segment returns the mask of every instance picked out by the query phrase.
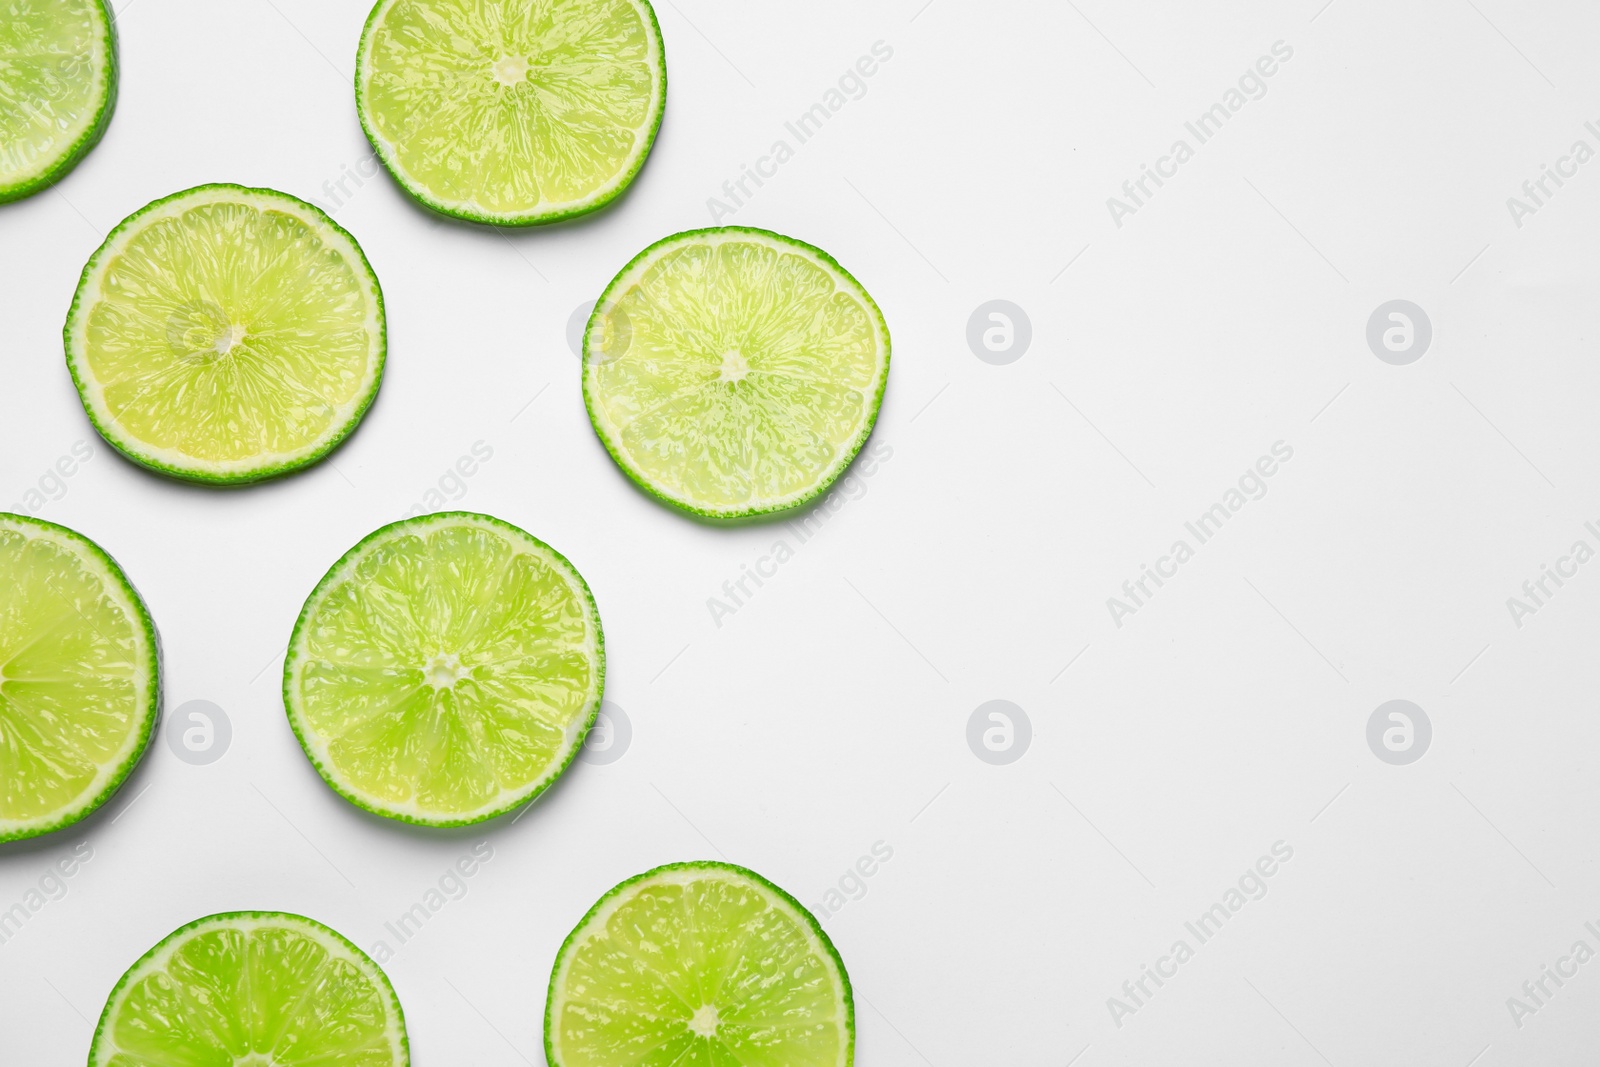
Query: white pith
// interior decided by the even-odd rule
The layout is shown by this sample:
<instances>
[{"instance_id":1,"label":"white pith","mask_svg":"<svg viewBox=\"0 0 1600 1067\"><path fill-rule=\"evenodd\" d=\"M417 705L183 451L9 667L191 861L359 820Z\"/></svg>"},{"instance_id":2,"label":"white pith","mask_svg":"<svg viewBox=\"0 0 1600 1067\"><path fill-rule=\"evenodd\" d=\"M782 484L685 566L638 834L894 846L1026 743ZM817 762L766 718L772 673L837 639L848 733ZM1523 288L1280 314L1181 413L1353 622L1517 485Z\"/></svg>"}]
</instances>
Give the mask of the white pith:
<instances>
[{"instance_id":1,"label":"white pith","mask_svg":"<svg viewBox=\"0 0 1600 1067\"><path fill-rule=\"evenodd\" d=\"M57 149L55 154L45 157L31 170L0 174L0 189L12 188L36 181L60 165L62 160L97 123L107 102L112 55L112 35L105 11L100 4L90 2L82 5L96 25L95 44L93 56L94 89L90 97L95 103L67 129L59 132L56 141Z\"/></svg>"}]
</instances>

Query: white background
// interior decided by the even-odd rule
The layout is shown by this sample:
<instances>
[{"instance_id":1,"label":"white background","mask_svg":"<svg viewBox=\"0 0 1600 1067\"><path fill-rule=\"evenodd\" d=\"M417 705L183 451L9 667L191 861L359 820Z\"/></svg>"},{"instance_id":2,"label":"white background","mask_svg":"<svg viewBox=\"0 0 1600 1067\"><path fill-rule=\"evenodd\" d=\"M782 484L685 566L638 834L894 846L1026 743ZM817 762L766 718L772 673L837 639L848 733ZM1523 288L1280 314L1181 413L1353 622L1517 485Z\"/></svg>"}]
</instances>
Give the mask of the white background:
<instances>
[{"instance_id":1,"label":"white background","mask_svg":"<svg viewBox=\"0 0 1600 1067\"><path fill-rule=\"evenodd\" d=\"M1600 160L1587 165L1519 228L1505 202L1600 119L1592 5L1481 0L1184 3L660 0L671 82L665 121L649 163L623 201L580 224L511 233L444 222L411 205L383 173L330 198L341 173L370 171L349 85L365 0L125 0L120 9L122 93L108 137L58 188L0 209L0 509L18 501L80 439L96 453L38 513L87 533L118 558L145 596L164 639L166 708L210 699L232 719L232 748L212 766L185 765L160 738L118 796L78 829L0 851L0 910L20 900L57 859L87 840L94 857L0 949L0 1062L38 1067L82 1063L103 1000L127 964L177 925L216 910L271 907L316 916L367 948L481 840L494 858L388 962L422 1067L539 1064L545 983L559 941L604 889L658 862L720 855L760 870L813 905L879 840L894 850L861 895L824 920L855 981L861 1064L1577 1064L1595 1056L1600 959L1517 1026L1505 1002L1600 922L1595 699L1600 563L1591 563L1518 629L1505 602L1600 519L1596 360ZM894 58L729 221L771 227L827 248L869 288L888 316L896 351L876 441L894 453L739 612L715 626L706 602L791 528L703 526L645 500L615 469L587 424L565 323L633 254L662 235L712 222L707 204L880 39ZM569 555L594 588L607 632L608 694L633 721L632 748L607 767L580 763L523 817L457 833L421 832L362 815L319 781L287 728L278 693L282 649L304 596L345 548L411 508L480 440L494 451L455 504L516 522ZM331 461L277 483L227 492L184 486L135 470L93 435L64 368L59 331L82 265L115 222L153 198L209 180L272 186L321 202L364 244L388 298L390 362L376 407ZM1278 440L1295 453L1254 500L1119 629L1105 603ZM1143 208L1116 227L1105 204L1279 40L1294 56ZM1157 958L1277 840L1294 858L1135 1014L1114 1021L1106 1001ZM1416 701L1433 720L1432 748L1409 767L1381 763L1364 739L1372 709L1394 697ZM1380 363L1363 336L1372 310L1399 297L1426 309L1435 339L1414 365ZM980 362L964 339L971 311L997 297L1027 309L1034 341L1010 366ZM1034 739L1019 762L992 767L967 748L968 716L996 697L1026 709Z\"/></svg>"}]
</instances>

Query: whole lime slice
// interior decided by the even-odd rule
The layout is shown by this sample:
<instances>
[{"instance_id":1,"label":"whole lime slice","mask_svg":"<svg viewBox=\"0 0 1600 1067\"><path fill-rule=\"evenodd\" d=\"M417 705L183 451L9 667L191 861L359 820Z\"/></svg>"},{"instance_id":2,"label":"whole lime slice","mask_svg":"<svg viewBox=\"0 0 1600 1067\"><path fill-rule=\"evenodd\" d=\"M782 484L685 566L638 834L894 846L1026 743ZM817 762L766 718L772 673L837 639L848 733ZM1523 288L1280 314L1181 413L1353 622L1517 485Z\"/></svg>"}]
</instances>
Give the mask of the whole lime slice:
<instances>
[{"instance_id":1,"label":"whole lime slice","mask_svg":"<svg viewBox=\"0 0 1600 1067\"><path fill-rule=\"evenodd\" d=\"M0 841L36 836L71 825L99 807L121 786L144 752L159 714L159 652L155 630L144 604L118 565L100 548L81 534L42 520L0 512Z\"/></svg>"},{"instance_id":2,"label":"whole lime slice","mask_svg":"<svg viewBox=\"0 0 1600 1067\"><path fill-rule=\"evenodd\" d=\"M403 1013L391 983L376 963L340 934L306 917L277 912L236 912L208 916L177 929L132 965L111 992L99 1021L89 1056L89 1067L406 1067L410 1059Z\"/></svg>"},{"instance_id":3,"label":"whole lime slice","mask_svg":"<svg viewBox=\"0 0 1600 1067\"><path fill-rule=\"evenodd\" d=\"M659 24L646 0L379 0L366 23L355 64L358 117L382 162L411 197L442 213L487 224L524 225L557 221L598 209L622 193L642 167L660 124L666 96L666 70Z\"/></svg>"},{"instance_id":4,"label":"whole lime slice","mask_svg":"<svg viewBox=\"0 0 1600 1067\"><path fill-rule=\"evenodd\" d=\"M114 447L136 463L182 478L209 483L246 483L294 471L319 460L354 430L379 389L386 351L385 313L378 281L355 239L314 206L278 191L209 184L159 199L123 221L88 261L63 332L68 364L91 422Z\"/></svg>"},{"instance_id":5,"label":"whole lime slice","mask_svg":"<svg viewBox=\"0 0 1600 1067\"><path fill-rule=\"evenodd\" d=\"M0 17L0 203L25 197L58 181L99 141L111 119L117 87L116 49L112 18L102 0L8 0Z\"/></svg>"},{"instance_id":6,"label":"whole lime slice","mask_svg":"<svg viewBox=\"0 0 1600 1067\"><path fill-rule=\"evenodd\" d=\"M284 669L284 700L289 720L309 758L332 789L366 810L402 821L437 826L468 824L492 818L532 799L552 783L574 757L601 704L605 653L599 616L587 585L565 557L522 530L488 516L453 511L406 520L379 529L344 555L310 594L292 634Z\"/></svg>"},{"instance_id":7,"label":"whole lime slice","mask_svg":"<svg viewBox=\"0 0 1600 1067\"><path fill-rule=\"evenodd\" d=\"M846 1067L854 1061L854 1011L850 982L836 950L812 915L788 894L752 871L726 863L694 862L663 866L617 885L590 910L561 946L551 976L545 1018L545 1053L551 1067L618 1067L625 1064L694 1067Z\"/></svg>"},{"instance_id":8,"label":"whole lime slice","mask_svg":"<svg viewBox=\"0 0 1600 1067\"><path fill-rule=\"evenodd\" d=\"M686 510L712 518L737 518L794 508L817 498L846 469L871 432L882 400L890 362L890 337L882 315L863 287L831 257L813 246L763 230L729 227L677 233L644 250L613 279L593 310L584 339L583 390L592 425L619 466L646 492Z\"/></svg>"}]
</instances>

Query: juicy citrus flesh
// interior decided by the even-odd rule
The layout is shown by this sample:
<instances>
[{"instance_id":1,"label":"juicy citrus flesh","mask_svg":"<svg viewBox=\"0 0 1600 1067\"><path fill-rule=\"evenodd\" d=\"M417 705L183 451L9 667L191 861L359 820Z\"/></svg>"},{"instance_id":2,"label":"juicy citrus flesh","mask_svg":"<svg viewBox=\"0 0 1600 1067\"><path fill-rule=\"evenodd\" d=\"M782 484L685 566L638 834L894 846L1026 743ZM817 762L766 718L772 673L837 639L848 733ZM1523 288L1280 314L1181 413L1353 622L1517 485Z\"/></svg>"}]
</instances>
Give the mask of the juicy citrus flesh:
<instances>
[{"instance_id":1,"label":"juicy citrus flesh","mask_svg":"<svg viewBox=\"0 0 1600 1067\"><path fill-rule=\"evenodd\" d=\"M403 522L379 532L347 556L314 592L296 629L286 670L286 704L306 750L330 784L357 803L385 815L426 823L469 822L496 814L539 792L567 765L598 706L604 673L599 620L584 582L564 559L519 529L485 518L457 513Z\"/></svg>"},{"instance_id":2,"label":"juicy citrus flesh","mask_svg":"<svg viewBox=\"0 0 1600 1067\"><path fill-rule=\"evenodd\" d=\"M755 230L706 230L669 239L642 255L613 282L590 321L586 343L585 391L594 425L615 458L646 489L694 511L723 516L754 513L798 505L821 491L855 455L876 417L888 366L888 333L872 300L841 268L809 246Z\"/></svg>"},{"instance_id":3,"label":"juicy citrus flesh","mask_svg":"<svg viewBox=\"0 0 1600 1067\"><path fill-rule=\"evenodd\" d=\"M112 61L106 15L98 0L8 0L0 20L0 200L9 189L24 187L50 174L73 152L98 121L107 100Z\"/></svg>"},{"instance_id":4,"label":"juicy citrus flesh","mask_svg":"<svg viewBox=\"0 0 1600 1067\"><path fill-rule=\"evenodd\" d=\"M344 432L369 398L382 364L384 343L381 296L355 242L299 201L277 194L217 186L196 189L155 206L112 237L88 268L69 330L70 355L92 413L115 445L144 459L197 475L257 472L312 455Z\"/></svg>"},{"instance_id":5,"label":"juicy citrus flesh","mask_svg":"<svg viewBox=\"0 0 1600 1067\"><path fill-rule=\"evenodd\" d=\"M553 975L546 1024L547 1048L552 1067L737 1067L838 1067L852 1062L853 1019L848 982L830 945L799 906L757 876L727 865L691 864L659 869L622 886L593 910L563 947Z\"/></svg>"},{"instance_id":6,"label":"juicy citrus flesh","mask_svg":"<svg viewBox=\"0 0 1600 1067\"><path fill-rule=\"evenodd\" d=\"M529 222L571 214L605 199L629 180L651 144L664 101L664 69L659 35L647 6L633 0L383 0L374 12L359 56L358 101L365 125L383 159L414 194L444 211L496 221Z\"/></svg>"},{"instance_id":7,"label":"juicy citrus flesh","mask_svg":"<svg viewBox=\"0 0 1600 1067\"><path fill-rule=\"evenodd\" d=\"M142 609L113 565L84 539L61 528L0 514L0 840L26 836L64 825L97 806L142 749L151 727L158 681L155 649Z\"/></svg>"},{"instance_id":8,"label":"juicy citrus flesh","mask_svg":"<svg viewBox=\"0 0 1600 1067\"><path fill-rule=\"evenodd\" d=\"M401 1067L409 1061L400 1007L386 978L373 962L327 928L297 916L262 913L237 913L210 917L174 933L131 968L108 1001L90 1056L90 1067Z\"/></svg>"}]
</instances>

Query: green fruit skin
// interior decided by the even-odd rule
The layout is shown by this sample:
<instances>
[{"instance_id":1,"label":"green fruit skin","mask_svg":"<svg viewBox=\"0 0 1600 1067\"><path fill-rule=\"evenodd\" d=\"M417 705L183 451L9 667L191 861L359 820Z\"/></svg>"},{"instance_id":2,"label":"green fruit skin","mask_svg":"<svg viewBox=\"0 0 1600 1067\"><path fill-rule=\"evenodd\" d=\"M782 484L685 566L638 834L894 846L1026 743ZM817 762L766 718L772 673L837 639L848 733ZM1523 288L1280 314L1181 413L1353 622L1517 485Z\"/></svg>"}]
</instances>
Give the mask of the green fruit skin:
<instances>
[{"instance_id":1,"label":"green fruit skin","mask_svg":"<svg viewBox=\"0 0 1600 1067\"><path fill-rule=\"evenodd\" d=\"M555 996L557 979L563 961L574 945L576 938L605 904L635 884L663 873L680 870L720 870L734 872L772 891L804 918L837 967L843 988L846 1011L845 1025L848 1036L846 1066L853 1064L855 1040L855 1017L852 984L841 956L815 916L791 894L755 871L732 863L717 861L684 861L661 865L622 881L604 894L586 913L564 940L556 956L547 987L547 998L544 1022L544 1048L549 1067L563 1067L555 1051L552 1035L555 1023L552 1012Z\"/></svg>"},{"instance_id":2,"label":"green fruit skin","mask_svg":"<svg viewBox=\"0 0 1600 1067\"><path fill-rule=\"evenodd\" d=\"M124 571L109 554L95 542L70 528L34 517L0 512L0 518L25 524L30 524L62 534L87 547L106 564L134 605L150 648L151 693L139 739L130 753L99 794L85 806L41 826L0 833L0 844L10 841L28 839L71 827L98 810L119 790L143 757L161 717L162 707L162 650L158 631L144 601Z\"/></svg>"},{"instance_id":3,"label":"green fruit skin","mask_svg":"<svg viewBox=\"0 0 1600 1067\"><path fill-rule=\"evenodd\" d=\"M574 565L559 551L513 524L486 514L460 511L430 513L387 524L369 534L345 553L332 565L307 597L292 631L285 660L281 692L286 715L298 741L319 775L334 792L356 807L371 814L411 825L444 828L472 825L498 818L533 801L560 780L575 759L589 730L596 720L604 697L606 662L604 633L599 611L586 580ZM485 522L505 529L542 547L569 569L577 578L594 618L597 665L596 674L597 693L585 715L578 741L560 765L543 784L497 810L471 817L430 819L399 812L381 810L343 788L312 756L312 749L292 708L292 662L294 650L318 593L340 572L346 561L359 555L368 543L397 528L441 519L462 518Z\"/></svg>"},{"instance_id":4,"label":"green fruit skin","mask_svg":"<svg viewBox=\"0 0 1600 1067\"><path fill-rule=\"evenodd\" d=\"M734 525L756 520L779 519L796 513L820 500L847 471L875 428L886 391L892 354L892 346L887 324L881 310L864 286L829 253L806 242L769 230L743 226L721 226L683 231L658 240L633 257L617 274L601 294L584 332L582 385L586 410L596 434L616 464L636 487L655 500L695 517L721 524ZM591 394L587 371L590 358L589 336L617 285L636 265L662 247L696 236L731 232L745 233L801 248L817 256L856 286L880 329L884 352L884 364L871 404L871 412L856 439L844 452L834 470L825 475L811 494L792 503L738 510L717 510L695 506L660 493L626 463L618 450L602 431L596 411L596 400Z\"/></svg>"},{"instance_id":5,"label":"green fruit skin","mask_svg":"<svg viewBox=\"0 0 1600 1067\"><path fill-rule=\"evenodd\" d=\"M108 995L93 1036L87 1064L93 1067L102 1041L109 1039L110 1013L118 993L129 983L142 966L173 940L194 929L220 920L241 919L275 919L284 918L303 923L318 929L346 947L359 959L366 960L381 979L383 991L396 1015L400 1037L401 1057L396 1067L410 1067L409 1044L403 1009L390 981L379 965L357 946L338 932L317 921L296 913L264 911L238 911L212 914L187 923L160 940L127 969Z\"/></svg>"},{"instance_id":6,"label":"green fruit skin","mask_svg":"<svg viewBox=\"0 0 1600 1067\"><path fill-rule=\"evenodd\" d=\"M35 178L8 187L0 186L0 204L20 200L53 185L67 175L103 137L110 124L118 95L120 70L115 22L105 0L91 0L101 12L104 28L103 38L107 53L107 94L96 121L56 163L51 169Z\"/></svg>"},{"instance_id":7,"label":"green fruit skin","mask_svg":"<svg viewBox=\"0 0 1600 1067\"><path fill-rule=\"evenodd\" d=\"M665 113L667 94L667 76L666 53L659 22L650 0L634 0L648 16L647 30L653 35L662 64L657 89L661 103L637 161L609 195L592 203L553 212L538 212L513 215L480 213L451 207L412 185L385 155L368 115L361 83L364 70L367 41L381 10L389 5L389 0L378 0L369 14L358 47L356 69L354 81L358 118L376 156L399 187L420 204L441 215L459 220L497 227L527 227L550 224L576 219L607 207L629 190L648 159Z\"/></svg>"},{"instance_id":8,"label":"green fruit skin","mask_svg":"<svg viewBox=\"0 0 1600 1067\"><path fill-rule=\"evenodd\" d=\"M63 327L63 339L68 368L90 422L105 441L122 456L140 467L177 480L215 486L239 486L270 480L303 470L326 458L357 430L381 388L387 357L387 315L381 284L358 240L317 206L280 190L244 186L233 183L207 183L174 193L146 204L115 227L85 265ZM194 193L214 189L225 189L283 199L310 211L351 242L376 296L379 342L373 383L344 426L314 452L298 460L232 473L216 473L180 468L141 453L118 440L89 407L88 388L73 361L72 327L88 282L99 260L118 236L149 211Z\"/></svg>"}]
</instances>

